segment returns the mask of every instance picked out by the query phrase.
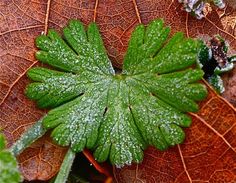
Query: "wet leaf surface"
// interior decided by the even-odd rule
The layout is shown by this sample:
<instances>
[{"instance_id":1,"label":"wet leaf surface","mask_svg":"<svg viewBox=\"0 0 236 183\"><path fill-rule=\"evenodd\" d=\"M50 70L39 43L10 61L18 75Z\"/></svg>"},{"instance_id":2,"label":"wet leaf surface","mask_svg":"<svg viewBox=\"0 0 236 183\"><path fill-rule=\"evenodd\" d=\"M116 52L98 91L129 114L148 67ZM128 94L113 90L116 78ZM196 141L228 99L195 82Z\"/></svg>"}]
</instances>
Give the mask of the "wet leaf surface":
<instances>
[{"instance_id":1,"label":"wet leaf surface","mask_svg":"<svg viewBox=\"0 0 236 183\"><path fill-rule=\"evenodd\" d=\"M191 128L186 129L186 138L184 144L179 145L166 151L159 151L151 147L146 150L144 161L138 165L127 166L121 169L115 169L114 173L116 178L116 182L122 183L135 182L162 182L169 183L176 182L174 183L193 182L207 182L211 183L222 182L236 182L236 171L235 173L236 163L235 137L236 131L236 112L234 108L209 88L209 95L207 99L201 103L201 110L196 114L190 114L193 120Z\"/></svg>"},{"instance_id":2,"label":"wet leaf surface","mask_svg":"<svg viewBox=\"0 0 236 183\"><path fill-rule=\"evenodd\" d=\"M236 49L236 20L236 10L229 6L224 10L218 11L210 8L206 18L200 21L193 18L181 10L181 5L175 0L169 0L163 1L159 0L119 1L112 0L106 1L93 1L45 0L22 0L18 1L8 0L4 0L0 2L0 102L0 125L4 130L10 145L32 124L40 118L46 112L36 108L34 103L28 100L24 95L24 88L29 82L25 75L28 69L37 64L34 54L36 50L34 43L35 38L43 32L46 33L49 27L59 30L66 25L69 19L78 19L87 24L92 21L96 21L98 24L109 55L115 66L121 67L124 53L125 53L130 35L135 26L141 22L145 24L156 18L160 17L164 19L167 25L171 26L173 32L182 31L187 35L193 37L200 37L215 34L221 34L231 45L233 49ZM32 150L30 154L37 158L30 161L30 156L25 156L21 161L21 166L24 171L24 175L35 178L40 176L38 174L43 167L34 165L39 161L43 161L40 155L39 147ZM40 175L42 179L47 179L56 173L49 170L46 175ZM192 132L196 133L201 130L193 126L188 132L190 137ZM63 149L58 148L50 143L47 144L52 148L63 153ZM57 158L53 160L56 166L62 161ZM236 136L232 134L230 137L233 139ZM30 169L26 168L25 161ZM233 96L229 96L229 101ZM37 167L36 171L32 167Z\"/></svg>"}]
</instances>

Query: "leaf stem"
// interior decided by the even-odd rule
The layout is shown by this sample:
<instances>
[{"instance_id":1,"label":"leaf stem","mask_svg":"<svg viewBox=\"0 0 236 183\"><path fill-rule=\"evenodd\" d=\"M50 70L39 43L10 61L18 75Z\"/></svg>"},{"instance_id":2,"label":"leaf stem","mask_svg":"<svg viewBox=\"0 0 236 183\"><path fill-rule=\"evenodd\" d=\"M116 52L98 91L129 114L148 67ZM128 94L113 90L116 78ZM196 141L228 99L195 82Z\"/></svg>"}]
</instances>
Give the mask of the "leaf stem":
<instances>
[{"instance_id":1,"label":"leaf stem","mask_svg":"<svg viewBox=\"0 0 236 183\"><path fill-rule=\"evenodd\" d=\"M10 148L10 150L14 155L15 156L19 155L22 151L28 147L34 142L45 134L47 130L44 128L42 124L43 118L42 118L38 121L23 134Z\"/></svg>"},{"instance_id":2,"label":"leaf stem","mask_svg":"<svg viewBox=\"0 0 236 183\"><path fill-rule=\"evenodd\" d=\"M70 147L64 159L59 172L54 183L65 183L67 180L69 173L71 169L71 167L73 163L75 156L75 154L71 149Z\"/></svg>"}]
</instances>

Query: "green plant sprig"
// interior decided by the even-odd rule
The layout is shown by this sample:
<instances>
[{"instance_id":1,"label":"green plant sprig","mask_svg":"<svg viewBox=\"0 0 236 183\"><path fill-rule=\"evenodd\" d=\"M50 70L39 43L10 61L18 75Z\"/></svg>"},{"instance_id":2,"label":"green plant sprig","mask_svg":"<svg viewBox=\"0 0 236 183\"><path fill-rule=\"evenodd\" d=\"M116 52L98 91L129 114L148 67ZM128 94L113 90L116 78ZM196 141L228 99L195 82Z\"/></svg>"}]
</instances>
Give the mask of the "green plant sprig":
<instances>
[{"instance_id":1,"label":"green plant sprig","mask_svg":"<svg viewBox=\"0 0 236 183\"><path fill-rule=\"evenodd\" d=\"M22 177L19 170L16 159L12 153L7 149L6 148L6 143L5 138L1 132L0 133L0 182L3 183L18 183L22 181Z\"/></svg>"}]
</instances>

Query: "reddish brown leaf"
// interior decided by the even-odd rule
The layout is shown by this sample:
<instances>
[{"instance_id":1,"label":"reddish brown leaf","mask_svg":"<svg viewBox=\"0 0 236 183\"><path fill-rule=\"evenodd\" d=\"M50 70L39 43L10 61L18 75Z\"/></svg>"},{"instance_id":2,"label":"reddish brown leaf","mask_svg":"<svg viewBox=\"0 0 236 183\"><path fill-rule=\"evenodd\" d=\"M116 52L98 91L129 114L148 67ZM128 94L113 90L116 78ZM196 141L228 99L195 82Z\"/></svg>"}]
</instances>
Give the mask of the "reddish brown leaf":
<instances>
[{"instance_id":1,"label":"reddish brown leaf","mask_svg":"<svg viewBox=\"0 0 236 183\"><path fill-rule=\"evenodd\" d=\"M192 126L186 130L186 138L185 143L165 151L159 151L151 147L145 151L145 157L143 162L138 165L127 166L121 169L115 169L115 173L116 181L120 183L137 182L161 182L168 183L207 182L211 183L222 182L236 182L236 145L235 141L236 129L236 110L228 103L209 88L209 95L207 99L200 104L201 108L197 114L190 114L192 118Z\"/></svg>"},{"instance_id":2,"label":"reddish brown leaf","mask_svg":"<svg viewBox=\"0 0 236 183\"><path fill-rule=\"evenodd\" d=\"M59 169L65 154L67 150L66 148L60 148L54 144L52 142L49 137L49 134L48 134L39 139L36 143L34 143L22 153L20 155L17 160L21 162L21 172L23 172L25 179L30 180L45 180L49 179L58 172L58 168Z\"/></svg>"},{"instance_id":3,"label":"reddish brown leaf","mask_svg":"<svg viewBox=\"0 0 236 183\"><path fill-rule=\"evenodd\" d=\"M236 106L236 73L235 75L236 71L236 67L234 67L234 68L231 72L224 74L223 80L224 78L225 92L223 93L223 97L227 99L230 103L234 105L235 108Z\"/></svg>"},{"instance_id":4,"label":"reddish brown leaf","mask_svg":"<svg viewBox=\"0 0 236 183\"><path fill-rule=\"evenodd\" d=\"M206 18L200 21L193 18L181 10L181 5L175 0L136 0L108 0L104 1L94 0L28 0L21 0L17 1L9 0L1 0L0 5L0 126L3 128L9 142L9 146L32 124L40 118L45 112L38 109L33 102L28 100L24 95L24 88L29 81L25 75L28 69L32 67L37 63L34 57L35 50L34 41L35 37L43 32L46 33L49 28L55 28L60 31L62 27L66 25L68 20L73 18L82 20L86 24L92 21L96 21L100 28L109 55L115 66L121 67L123 58L131 32L138 23L142 23L146 24L156 18L161 17L165 20L166 24L171 25L173 32L180 31L184 32L189 36L197 36L210 35L219 33L229 41L234 49L236 49L236 30L235 26L236 22L236 12L233 8L229 6L223 11L217 11L213 9L209 11ZM53 145L48 138L43 138L38 144L28 150L19 158L24 175L28 179L47 179L55 174L62 160L52 155L53 159L50 159L50 164L44 164L41 155L46 153L49 148L51 152L57 152L62 155L64 150ZM194 130L194 125L188 132L189 137ZM43 140L48 148L43 148ZM42 170L47 170L47 174ZM231 138L236 137L232 134ZM52 163L56 166L51 167ZM232 0L227 0L232 3Z\"/></svg>"}]
</instances>

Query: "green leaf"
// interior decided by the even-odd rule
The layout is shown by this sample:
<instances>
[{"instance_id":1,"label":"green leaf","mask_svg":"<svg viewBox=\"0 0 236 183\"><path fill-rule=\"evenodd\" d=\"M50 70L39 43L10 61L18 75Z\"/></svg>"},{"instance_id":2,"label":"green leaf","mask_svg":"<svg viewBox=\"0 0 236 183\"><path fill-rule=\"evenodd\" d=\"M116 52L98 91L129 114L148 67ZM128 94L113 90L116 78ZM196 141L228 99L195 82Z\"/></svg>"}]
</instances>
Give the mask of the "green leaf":
<instances>
[{"instance_id":1,"label":"green leaf","mask_svg":"<svg viewBox=\"0 0 236 183\"><path fill-rule=\"evenodd\" d=\"M6 149L5 148L5 143L6 145L5 139L3 135L4 134L0 134L0 182L3 183L16 183L21 182L21 176L19 171L18 168L17 162L14 156L11 152Z\"/></svg>"},{"instance_id":2,"label":"green leaf","mask_svg":"<svg viewBox=\"0 0 236 183\"><path fill-rule=\"evenodd\" d=\"M199 48L198 59L198 65L199 63L201 68L209 62L212 58L212 52L210 48L208 48L208 46L201 40L199 40L200 50Z\"/></svg>"},{"instance_id":3,"label":"green leaf","mask_svg":"<svg viewBox=\"0 0 236 183\"><path fill-rule=\"evenodd\" d=\"M214 88L219 94L224 92L225 91L223 83L223 81L219 75L213 74L212 76L207 79L207 80L211 86L215 87Z\"/></svg>"},{"instance_id":4,"label":"green leaf","mask_svg":"<svg viewBox=\"0 0 236 183\"><path fill-rule=\"evenodd\" d=\"M26 90L26 96L38 102L39 107L54 107L43 120L44 128L53 129L52 136L57 143L63 146L70 145L73 151L78 152L86 148L93 149L95 158L99 161L104 161L108 159L114 164L120 166L134 162L140 162L143 157L143 151L148 145L152 145L161 150L183 142L185 135L182 127L189 127L192 121L184 112L194 112L198 110L197 101L203 100L207 93L206 88L198 82L203 77L203 71L191 67L196 61L199 48L199 42L192 39L186 39L182 33L177 33L167 42L170 28L165 27L162 20L158 19L151 22L148 26L140 25L133 32L124 61L124 67L122 73L116 74L106 53L97 26L92 22L85 31L81 22L74 20L70 21L68 26L64 28L64 40L52 29L47 36L41 35L36 40L36 45L40 49L36 54L37 59L61 70L59 71L37 67L28 71L28 76L35 82L29 85Z\"/></svg>"},{"instance_id":5,"label":"green leaf","mask_svg":"<svg viewBox=\"0 0 236 183\"><path fill-rule=\"evenodd\" d=\"M2 151L6 146L6 142L4 137L3 134L0 133L0 151Z\"/></svg>"}]
</instances>

